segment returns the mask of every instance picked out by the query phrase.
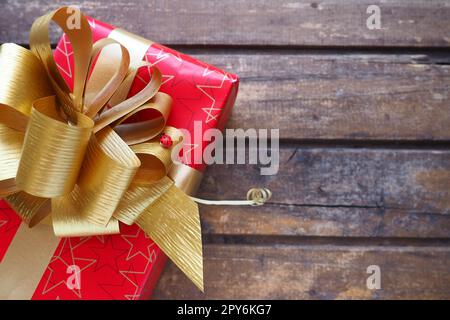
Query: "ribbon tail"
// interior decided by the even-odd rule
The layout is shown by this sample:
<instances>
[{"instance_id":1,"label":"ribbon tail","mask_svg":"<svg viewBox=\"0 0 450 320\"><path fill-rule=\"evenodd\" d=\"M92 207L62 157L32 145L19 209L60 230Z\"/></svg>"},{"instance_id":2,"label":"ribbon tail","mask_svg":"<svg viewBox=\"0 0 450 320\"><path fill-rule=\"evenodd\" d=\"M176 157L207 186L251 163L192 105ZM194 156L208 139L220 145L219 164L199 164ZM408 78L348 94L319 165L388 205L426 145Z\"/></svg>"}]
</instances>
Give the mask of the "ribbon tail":
<instances>
[{"instance_id":1,"label":"ribbon tail","mask_svg":"<svg viewBox=\"0 0 450 320\"><path fill-rule=\"evenodd\" d=\"M113 130L107 127L90 140L82 167L82 171L72 192L64 196L52 198L52 212L55 234L59 236L81 236L119 233L118 220L112 217L119 203L129 186L140 164L139 160L133 152L120 138Z\"/></svg>"},{"instance_id":2,"label":"ribbon tail","mask_svg":"<svg viewBox=\"0 0 450 320\"><path fill-rule=\"evenodd\" d=\"M25 192L21 191L8 196L5 199L6 201L22 219L22 221L30 227L30 228L36 225L51 213L51 204L50 199L34 196Z\"/></svg>"},{"instance_id":3,"label":"ribbon tail","mask_svg":"<svg viewBox=\"0 0 450 320\"><path fill-rule=\"evenodd\" d=\"M141 214L136 222L152 239L163 251L194 283L202 292L204 291L203 276L203 262L202 249L201 230L198 206L183 192L175 186L172 186Z\"/></svg>"},{"instance_id":4,"label":"ribbon tail","mask_svg":"<svg viewBox=\"0 0 450 320\"><path fill-rule=\"evenodd\" d=\"M80 189L77 185L71 194L53 199L51 200L52 208L53 229L56 236L61 237L89 236L98 235L104 235L119 234L120 232L119 224L117 220L112 217L105 226L92 223L89 218L81 214L82 210L79 199L80 195Z\"/></svg>"},{"instance_id":5,"label":"ribbon tail","mask_svg":"<svg viewBox=\"0 0 450 320\"><path fill-rule=\"evenodd\" d=\"M141 185L137 183L133 183L124 195L115 212L114 213L113 217L126 224L131 225L135 223L140 215L153 203L161 196L174 184L172 180L166 176L161 179L147 185Z\"/></svg>"}]
</instances>

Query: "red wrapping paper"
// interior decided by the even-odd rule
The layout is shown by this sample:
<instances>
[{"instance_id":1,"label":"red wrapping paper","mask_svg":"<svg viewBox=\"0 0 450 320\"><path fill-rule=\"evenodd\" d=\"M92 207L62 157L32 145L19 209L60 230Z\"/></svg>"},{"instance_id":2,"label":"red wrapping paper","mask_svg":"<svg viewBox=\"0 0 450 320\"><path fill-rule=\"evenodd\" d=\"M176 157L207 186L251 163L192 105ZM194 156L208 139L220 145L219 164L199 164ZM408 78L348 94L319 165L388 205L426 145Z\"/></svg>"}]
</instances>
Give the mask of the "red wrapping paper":
<instances>
[{"instance_id":1,"label":"red wrapping paper","mask_svg":"<svg viewBox=\"0 0 450 320\"><path fill-rule=\"evenodd\" d=\"M167 258L154 242L143 233L136 225L130 226L120 224L121 235L66 238L61 240L31 299L149 299ZM236 98L238 86L238 77L159 44L153 43L148 49L144 59L160 70L163 76L163 82L160 91L169 94L173 99L172 111L167 124L174 127L187 129L194 136L194 121L202 121L202 133L209 128L223 129L228 118ZM0 263L20 224L20 220L4 201L0 201ZM73 83L73 63L72 48L65 34L60 40L54 52L55 61L63 77L72 89ZM197 165L193 162L196 148L203 150L207 142L192 143L185 148L183 158L185 163L197 170L203 171L205 167L203 163ZM89 18L89 22L93 32L94 41L107 37L114 27L105 23ZM150 68L141 68L132 85L129 96L141 90L150 79ZM68 278L67 267L76 264L80 269L80 288L70 289L67 285ZM139 118L150 116L145 114L139 114Z\"/></svg>"}]
</instances>

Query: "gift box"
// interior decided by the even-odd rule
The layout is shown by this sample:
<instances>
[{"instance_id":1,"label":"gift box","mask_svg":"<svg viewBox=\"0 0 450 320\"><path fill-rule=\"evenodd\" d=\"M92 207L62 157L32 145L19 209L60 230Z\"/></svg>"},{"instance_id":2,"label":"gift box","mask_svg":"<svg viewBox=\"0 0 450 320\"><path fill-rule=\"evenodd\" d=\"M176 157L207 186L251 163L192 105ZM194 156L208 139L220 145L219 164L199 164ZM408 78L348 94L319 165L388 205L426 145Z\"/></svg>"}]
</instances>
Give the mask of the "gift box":
<instances>
[{"instance_id":1,"label":"gift box","mask_svg":"<svg viewBox=\"0 0 450 320\"><path fill-rule=\"evenodd\" d=\"M20 219L5 201L0 201L0 277L1 281L0 298L37 299L148 299L168 257L159 248L136 224L130 226L120 223L120 234L56 239L50 226L44 222L31 229L21 223ZM125 32L103 22L88 18L94 41L109 37L118 41L130 51L131 61L143 60L158 68L162 75L162 85L159 91L170 95L173 100L172 109L167 124L174 127L186 129L194 135L211 128L223 129L233 106L238 91L238 77L164 46ZM206 140L199 144L192 143L183 149L183 164L174 165L170 176L180 188L189 194L194 193L200 182L205 165L197 159L206 145ZM74 64L71 44L67 36L63 35L54 51L54 59L61 74L71 89L74 82ZM149 81L151 77L150 67L140 68L127 95L132 96L141 90ZM151 116L151 112L144 111L132 117L129 121L138 121ZM106 50L100 54L108 54ZM112 60L114 54L110 52Z\"/></svg>"}]
</instances>

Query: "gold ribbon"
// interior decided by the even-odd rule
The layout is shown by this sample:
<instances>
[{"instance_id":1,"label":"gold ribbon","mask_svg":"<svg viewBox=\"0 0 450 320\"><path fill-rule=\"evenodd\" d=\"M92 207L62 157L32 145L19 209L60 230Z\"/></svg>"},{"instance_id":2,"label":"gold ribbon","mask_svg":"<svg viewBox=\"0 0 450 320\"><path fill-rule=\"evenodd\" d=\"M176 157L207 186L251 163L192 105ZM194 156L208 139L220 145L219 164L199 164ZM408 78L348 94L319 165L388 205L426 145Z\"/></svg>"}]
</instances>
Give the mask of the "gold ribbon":
<instances>
[{"instance_id":1,"label":"gold ribbon","mask_svg":"<svg viewBox=\"0 0 450 320\"><path fill-rule=\"evenodd\" d=\"M52 223L55 234L62 237L120 233L118 221L128 224L137 223L199 288L203 291L202 245L198 206L192 199L177 187L169 176L178 176L172 167L171 149L183 140L181 132L165 125L173 103L169 95L159 92L162 74L154 67L150 82L137 94L127 99L127 94L138 68L150 65L126 49L127 33L116 32L114 37L92 43L92 35L87 19L80 13L80 29L70 29L65 22L74 14L73 8L63 7L38 18L32 25L30 35L30 51L12 43L0 46L0 197L4 198L31 228L51 213ZM48 36L49 26L52 21L61 27L72 43L74 59L74 87L72 93L59 73L53 57ZM138 123L127 123L127 118L145 109L154 110L159 116L154 119ZM112 46L119 46L121 55L118 64L112 64L101 54L103 49ZM163 148L159 142L159 136L163 132L171 137L174 143L172 148Z\"/></svg>"}]
</instances>

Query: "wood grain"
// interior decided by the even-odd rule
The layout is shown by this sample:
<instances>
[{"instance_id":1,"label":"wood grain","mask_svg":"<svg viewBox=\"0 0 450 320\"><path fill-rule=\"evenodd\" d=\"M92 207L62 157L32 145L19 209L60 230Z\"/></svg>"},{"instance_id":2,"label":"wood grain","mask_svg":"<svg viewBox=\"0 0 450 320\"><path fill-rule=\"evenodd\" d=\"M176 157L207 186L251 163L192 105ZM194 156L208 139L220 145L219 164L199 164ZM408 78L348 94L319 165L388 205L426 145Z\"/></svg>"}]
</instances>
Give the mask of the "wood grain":
<instances>
[{"instance_id":1,"label":"wood grain","mask_svg":"<svg viewBox=\"0 0 450 320\"><path fill-rule=\"evenodd\" d=\"M271 203L295 206L309 206L365 208L382 210L391 209L413 212L425 212L439 214L450 214L450 150L360 148L332 148L298 147L293 146L280 148L280 164L278 174L270 176L261 176L258 165L217 165L207 169L207 173L202 183L199 196L212 199L239 199L245 196L248 188L256 186L269 188L274 194Z\"/></svg>"},{"instance_id":2,"label":"wood grain","mask_svg":"<svg viewBox=\"0 0 450 320\"><path fill-rule=\"evenodd\" d=\"M361 148L317 148L286 146L280 149L280 162L278 175L272 176L261 176L257 165L214 165L208 168L199 193L199 197L210 199L240 199L244 197L248 188L256 186L269 188L274 194L268 205L261 207L239 207L201 206L203 229L206 234L245 235L324 236L363 237L448 238L450 234L450 151L440 150Z\"/></svg>"},{"instance_id":3,"label":"wood grain","mask_svg":"<svg viewBox=\"0 0 450 320\"><path fill-rule=\"evenodd\" d=\"M277 237L281 236L298 237L332 237L355 238L355 237L388 239L413 238L450 238L450 215L396 209L376 208L347 207L307 206L283 205L268 204L262 207L249 208L245 207L200 207L202 229L205 236L219 235L234 236L240 240L245 237L260 236L270 236ZM273 190L278 193L285 190Z\"/></svg>"},{"instance_id":4,"label":"wood grain","mask_svg":"<svg viewBox=\"0 0 450 320\"><path fill-rule=\"evenodd\" d=\"M228 128L280 128L281 139L302 140L432 140L436 141L449 140L450 106L448 102L450 87L450 55L435 56L431 54L332 54L320 52L295 54L279 52L268 53L260 52L247 54L198 54L197 57L212 64L238 74L241 78L239 94Z\"/></svg>"},{"instance_id":5,"label":"wood grain","mask_svg":"<svg viewBox=\"0 0 450 320\"><path fill-rule=\"evenodd\" d=\"M172 263L168 264L158 284L153 297L157 299L446 299L450 298L450 268L450 247L409 247L306 245L223 245L211 244L205 246L205 294L200 293ZM366 284L368 265L379 265L381 272L381 290L368 290Z\"/></svg>"},{"instance_id":6,"label":"wood grain","mask_svg":"<svg viewBox=\"0 0 450 320\"><path fill-rule=\"evenodd\" d=\"M212 45L260 45L283 46L287 45L304 46L367 46L371 47L388 46L448 47L450 43L450 26L448 22L450 15L450 7L447 1L393 0L388 2L368 0L350 0L346 1L334 0L267 1L249 0L175 0L171 1L153 0L137 0L133 1L119 0L82 1L40 0L25 1L7 0L2 3L2 18L0 22L0 42L11 42L28 43L29 28L35 18L62 5L79 5L86 14L156 41L167 44ZM378 5L381 10L381 30L369 30L366 25L366 21L369 16L366 11L369 5ZM51 39L56 42L56 33Z\"/></svg>"},{"instance_id":7,"label":"wood grain","mask_svg":"<svg viewBox=\"0 0 450 320\"><path fill-rule=\"evenodd\" d=\"M449 141L450 133L447 129L450 122L450 107L447 102L450 85L450 59L448 53L396 54L333 53L329 51L314 52L298 50L252 50L243 54L238 50L221 53L202 53L205 49L193 50L195 57L241 76L241 87L236 106L228 125L231 128L263 128L267 127L282 128L280 135L282 139L301 140L366 140ZM12 38L4 41L14 41L13 36L14 30L0 27ZM113 2L107 11L111 13L121 5ZM39 1L27 11L27 16L32 10L38 10ZM52 8L57 5L43 2L43 7ZM107 10L97 3L95 9ZM13 21L26 21L25 16ZM8 3L11 7L25 5ZM88 8L95 5L88 3Z\"/></svg>"}]
</instances>

